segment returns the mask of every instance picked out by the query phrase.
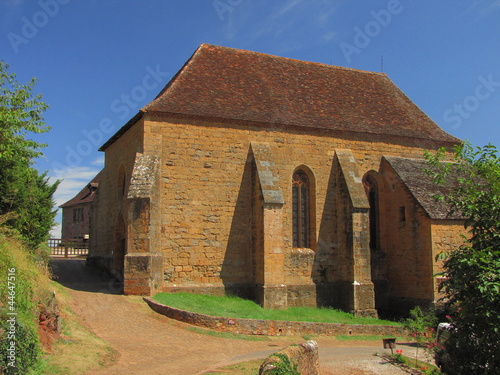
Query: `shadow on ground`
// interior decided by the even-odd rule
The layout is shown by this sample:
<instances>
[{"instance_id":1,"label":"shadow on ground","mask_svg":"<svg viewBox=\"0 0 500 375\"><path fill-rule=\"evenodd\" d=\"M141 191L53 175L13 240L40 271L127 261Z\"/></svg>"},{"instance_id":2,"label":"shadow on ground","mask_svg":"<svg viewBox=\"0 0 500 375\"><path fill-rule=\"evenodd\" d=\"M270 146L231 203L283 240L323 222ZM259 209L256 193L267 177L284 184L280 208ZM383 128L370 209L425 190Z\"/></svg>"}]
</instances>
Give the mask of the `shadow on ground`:
<instances>
[{"instance_id":1,"label":"shadow on ground","mask_svg":"<svg viewBox=\"0 0 500 375\"><path fill-rule=\"evenodd\" d=\"M111 294L122 294L123 290L123 286L121 282L104 271L87 266L85 259L56 259L52 258L49 263L52 271L54 281L55 281L66 287L74 290L98 293Z\"/></svg>"}]
</instances>

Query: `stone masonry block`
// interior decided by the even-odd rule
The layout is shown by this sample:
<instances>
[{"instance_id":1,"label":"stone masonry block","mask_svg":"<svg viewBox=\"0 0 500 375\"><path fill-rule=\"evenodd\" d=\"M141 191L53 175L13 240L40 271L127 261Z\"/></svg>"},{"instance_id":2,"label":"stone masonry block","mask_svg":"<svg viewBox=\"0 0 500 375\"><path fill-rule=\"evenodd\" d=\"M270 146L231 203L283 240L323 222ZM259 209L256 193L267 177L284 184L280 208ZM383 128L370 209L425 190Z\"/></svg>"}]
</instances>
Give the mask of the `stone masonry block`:
<instances>
[{"instance_id":1,"label":"stone masonry block","mask_svg":"<svg viewBox=\"0 0 500 375\"><path fill-rule=\"evenodd\" d=\"M124 294L132 294L151 295L157 291L161 291L163 284L163 258L161 254L147 253L130 253L125 255L125 271L126 279L124 285Z\"/></svg>"}]
</instances>

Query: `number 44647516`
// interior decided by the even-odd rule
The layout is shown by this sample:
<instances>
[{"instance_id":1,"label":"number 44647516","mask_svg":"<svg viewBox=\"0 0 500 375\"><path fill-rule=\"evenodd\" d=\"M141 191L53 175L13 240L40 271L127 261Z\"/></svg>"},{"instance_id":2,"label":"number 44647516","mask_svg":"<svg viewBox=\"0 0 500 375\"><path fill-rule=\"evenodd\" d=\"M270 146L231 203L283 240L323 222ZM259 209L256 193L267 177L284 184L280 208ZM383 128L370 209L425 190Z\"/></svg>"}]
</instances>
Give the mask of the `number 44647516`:
<instances>
[{"instance_id":1,"label":"number 44647516","mask_svg":"<svg viewBox=\"0 0 500 375\"><path fill-rule=\"evenodd\" d=\"M16 273L15 275L16 270L15 268L12 268L8 269L8 278L7 276L8 285L7 290L8 288L8 302L10 312L15 310L15 306L16 284Z\"/></svg>"}]
</instances>

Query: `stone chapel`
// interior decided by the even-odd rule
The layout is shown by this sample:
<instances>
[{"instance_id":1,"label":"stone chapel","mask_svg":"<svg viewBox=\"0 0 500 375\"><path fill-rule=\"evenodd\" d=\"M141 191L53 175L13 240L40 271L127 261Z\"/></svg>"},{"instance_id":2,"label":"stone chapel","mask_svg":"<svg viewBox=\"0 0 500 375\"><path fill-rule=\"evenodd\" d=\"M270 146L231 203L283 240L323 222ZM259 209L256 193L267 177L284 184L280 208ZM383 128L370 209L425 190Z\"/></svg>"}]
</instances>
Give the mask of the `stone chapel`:
<instances>
[{"instance_id":1,"label":"stone chapel","mask_svg":"<svg viewBox=\"0 0 500 375\"><path fill-rule=\"evenodd\" d=\"M148 294L159 291L216 294L230 293L255 300L266 308L284 308L288 306L330 306L362 315L403 312L416 305L428 306L438 299L436 273L439 269L435 254L460 245L463 219L447 215L448 208L432 198L439 190L425 173L424 150L450 149L461 141L444 131L424 113L384 74L297 60L248 51L202 44L156 98L143 108L99 149L105 153L105 165L93 203L90 231L89 264L107 269L123 280L124 294Z\"/></svg>"}]
</instances>

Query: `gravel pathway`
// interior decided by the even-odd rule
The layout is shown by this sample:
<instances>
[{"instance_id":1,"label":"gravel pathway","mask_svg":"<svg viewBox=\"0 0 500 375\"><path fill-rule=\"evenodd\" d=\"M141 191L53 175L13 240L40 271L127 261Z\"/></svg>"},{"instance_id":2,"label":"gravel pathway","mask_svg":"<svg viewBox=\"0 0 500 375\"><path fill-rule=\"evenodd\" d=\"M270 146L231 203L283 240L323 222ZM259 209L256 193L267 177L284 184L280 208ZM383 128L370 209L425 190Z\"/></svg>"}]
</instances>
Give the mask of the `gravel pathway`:
<instances>
[{"instance_id":1,"label":"gravel pathway","mask_svg":"<svg viewBox=\"0 0 500 375\"><path fill-rule=\"evenodd\" d=\"M75 310L88 324L94 333L109 343L119 354L116 362L110 366L101 368L86 375L116 375L120 374L141 375L186 375L201 374L207 370L252 359L264 358L283 347L306 341L299 337L271 337L263 341L252 341L221 338L209 336L195 332L186 324L169 319L155 313L138 297L119 295L119 287L99 271L86 267L83 260L70 260L58 259L52 261L56 280L66 287L75 301ZM373 354L386 352L378 342L342 342L329 337L316 337L320 350L320 364L323 375L356 375L360 374L379 375L401 375L407 373Z\"/></svg>"}]
</instances>

